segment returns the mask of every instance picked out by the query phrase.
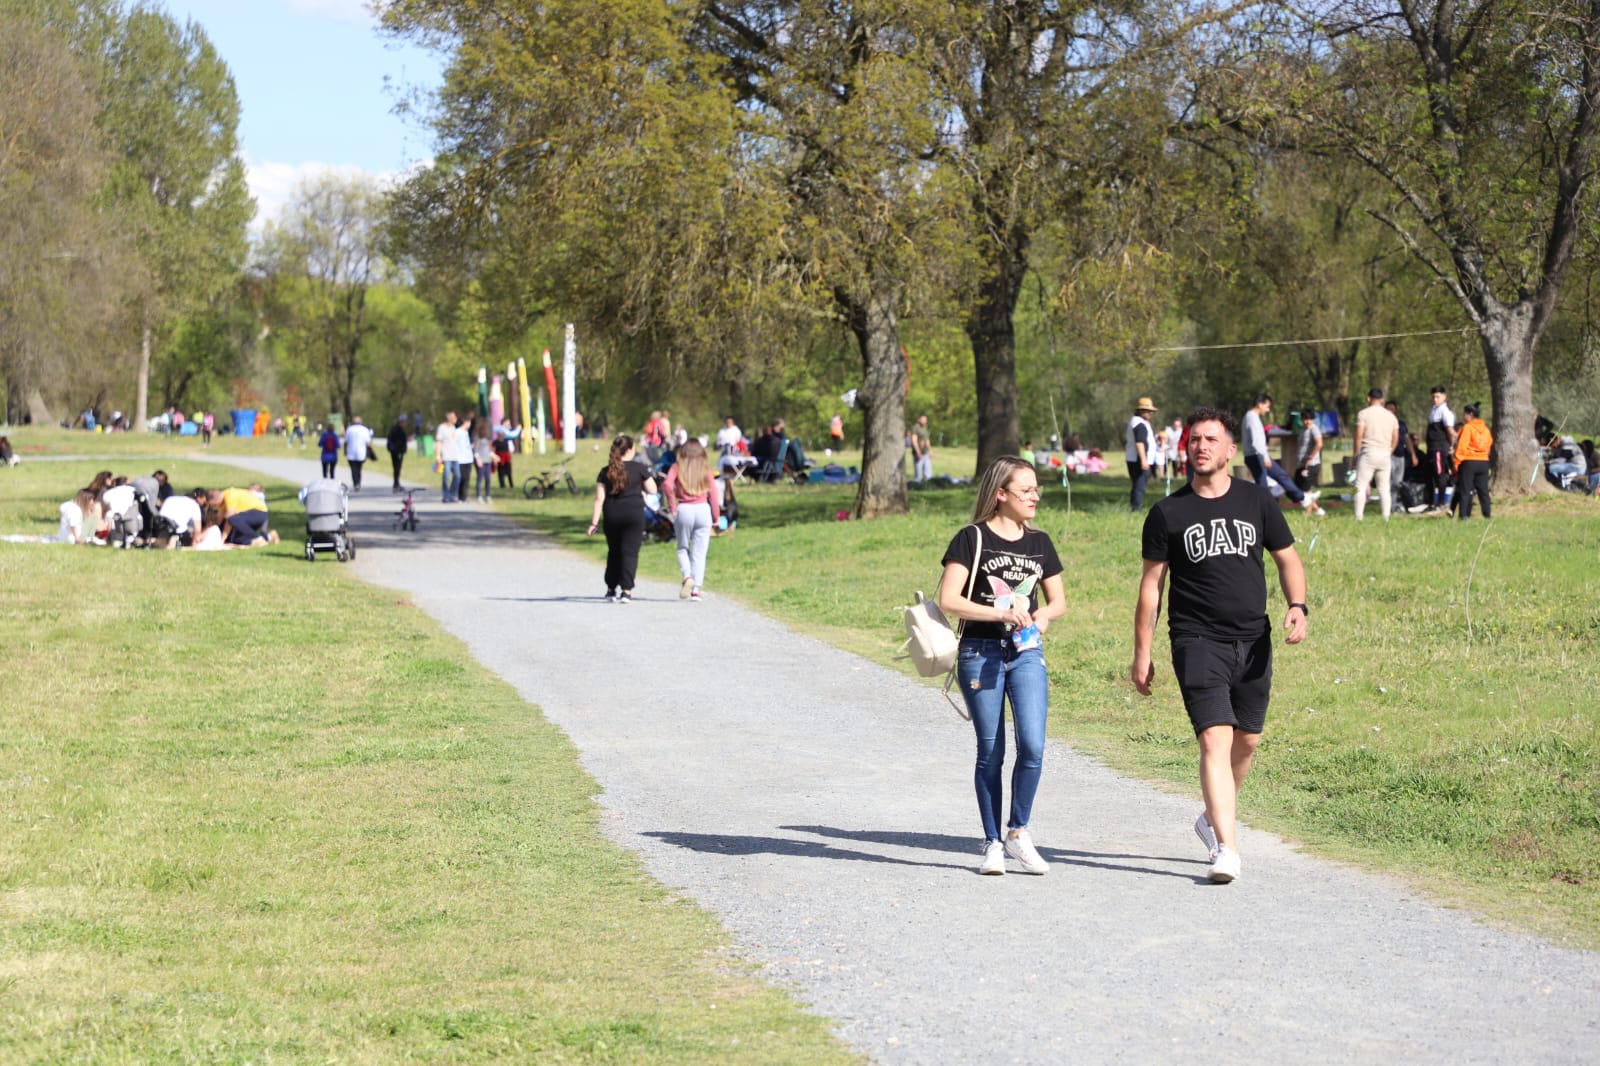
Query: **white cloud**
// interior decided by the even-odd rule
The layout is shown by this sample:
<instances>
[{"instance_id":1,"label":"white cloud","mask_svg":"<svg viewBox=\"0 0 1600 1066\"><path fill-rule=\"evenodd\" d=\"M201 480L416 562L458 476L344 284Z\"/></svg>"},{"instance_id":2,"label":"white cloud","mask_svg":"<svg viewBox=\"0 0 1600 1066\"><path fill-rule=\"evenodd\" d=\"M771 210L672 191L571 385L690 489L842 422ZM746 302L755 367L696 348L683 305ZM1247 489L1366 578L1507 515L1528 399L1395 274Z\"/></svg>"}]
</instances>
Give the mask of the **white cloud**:
<instances>
[{"instance_id":1,"label":"white cloud","mask_svg":"<svg viewBox=\"0 0 1600 1066\"><path fill-rule=\"evenodd\" d=\"M246 153L245 158L248 185L258 208L251 229L259 233L268 221L277 221L297 188L305 179L330 173L347 177L352 177L365 174L375 179L381 187L388 187L403 179L415 170L430 165L432 160L424 160L403 171L370 172L352 164L330 164L313 161L294 163L255 160Z\"/></svg>"},{"instance_id":2,"label":"white cloud","mask_svg":"<svg viewBox=\"0 0 1600 1066\"><path fill-rule=\"evenodd\" d=\"M370 23L375 19L370 0L289 0L289 7L293 12L357 23Z\"/></svg>"}]
</instances>

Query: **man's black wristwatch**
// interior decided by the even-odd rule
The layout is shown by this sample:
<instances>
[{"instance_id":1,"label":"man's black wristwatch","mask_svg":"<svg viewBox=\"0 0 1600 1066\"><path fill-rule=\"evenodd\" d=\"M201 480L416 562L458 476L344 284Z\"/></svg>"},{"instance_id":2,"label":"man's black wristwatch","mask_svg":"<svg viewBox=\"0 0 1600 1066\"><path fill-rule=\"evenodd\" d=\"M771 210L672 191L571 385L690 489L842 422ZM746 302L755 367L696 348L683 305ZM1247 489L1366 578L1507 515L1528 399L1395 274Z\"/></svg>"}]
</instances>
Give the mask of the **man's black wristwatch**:
<instances>
[{"instance_id":1,"label":"man's black wristwatch","mask_svg":"<svg viewBox=\"0 0 1600 1066\"><path fill-rule=\"evenodd\" d=\"M1290 609L1299 608L1303 614L1309 617L1309 609L1305 603L1295 602L1288 605Z\"/></svg>"}]
</instances>

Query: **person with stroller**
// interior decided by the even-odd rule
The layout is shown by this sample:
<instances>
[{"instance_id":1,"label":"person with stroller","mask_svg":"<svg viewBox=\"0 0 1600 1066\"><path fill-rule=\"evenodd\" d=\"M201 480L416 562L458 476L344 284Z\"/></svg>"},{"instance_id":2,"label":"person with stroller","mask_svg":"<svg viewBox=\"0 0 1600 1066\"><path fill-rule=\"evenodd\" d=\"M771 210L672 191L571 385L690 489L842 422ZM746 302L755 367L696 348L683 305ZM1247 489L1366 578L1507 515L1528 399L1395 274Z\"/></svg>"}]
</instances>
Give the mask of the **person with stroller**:
<instances>
[{"instance_id":1,"label":"person with stroller","mask_svg":"<svg viewBox=\"0 0 1600 1066\"><path fill-rule=\"evenodd\" d=\"M707 552L712 532L720 517L721 509L705 446L692 437L678 448L676 462L665 477L662 489L665 507L671 516L676 537L678 562L683 579L680 588L679 598L698 602L702 598Z\"/></svg>"},{"instance_id":2,"label":"person with stroller","mask_svg":"<svg viewBox=\"0 0 1600 1066\"><path fill-rule=\"evenodd\" d=\"M603 526L608 548L605 576L607 602L630 603L633 597L638 556L645 529L644 495L657 492L656 483L645 466L635 460L636 452L633 437L621 433L612 442L607 466L597 476L592 518L587 530L590 537Z\"/></svg>"},{"instance_id":3,"label":"person with stroller","mask_svg":"<svg viewBox=\"0 0 1600 1066\"><path fill-rule=\"evenodd\" d=\"M1049 691L1041 639L1051 622L1065 614L1063 568L1050 537L1032 525L1041 498L1036 471L1019 457L1004 455L993 462L982 477L970 523L955 534L944 555L938 602L945 615L962 621L956 670L961 692L977 736L977 753L974 780L984 840L980 874L1005 875L1008 856L1029 874L1046 874L1049 867L1031 841L1028 826L1042 771ZM1002 773L1005 754L1005 706L1009 701L1018 751L1012 772L1010 818L1002 825Z\"/></svg>"}]
</instances>

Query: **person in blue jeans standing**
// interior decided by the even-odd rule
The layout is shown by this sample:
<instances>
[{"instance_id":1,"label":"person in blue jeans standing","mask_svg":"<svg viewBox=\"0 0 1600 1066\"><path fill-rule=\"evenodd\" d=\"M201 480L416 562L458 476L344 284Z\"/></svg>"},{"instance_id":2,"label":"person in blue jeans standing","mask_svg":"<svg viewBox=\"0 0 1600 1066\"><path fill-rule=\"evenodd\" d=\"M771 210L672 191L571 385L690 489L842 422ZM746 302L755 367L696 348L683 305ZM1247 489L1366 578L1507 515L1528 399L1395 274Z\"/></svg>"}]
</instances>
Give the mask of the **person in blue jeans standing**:
<instances>
[{"instance_id":1,"label":"person in blue jeans standing","mask_svg":"<svg viewBox=\"0 0 1600 1066\"><path fill-rule=\"evenodd\" d=\"M1065 613L1062 567L1050 536L1032 526L1041 495L1034 467L1016 456L1002 456L990 464L981 481L970 524L957 533L944 554L938 604L947 616L962 621L956 674L976 735L975 789L985 836L980 874L1004 875L1008 856L1028 873L1045 875L1049 867L1032 842L1028 831L1033 803L1041 779L1048 704L1048 686L1041 638L1051 622ZM1010 815L1002 827L1006 703L1010 704L1017 749L1012 775Z\"/></svg>"}]
</instances>

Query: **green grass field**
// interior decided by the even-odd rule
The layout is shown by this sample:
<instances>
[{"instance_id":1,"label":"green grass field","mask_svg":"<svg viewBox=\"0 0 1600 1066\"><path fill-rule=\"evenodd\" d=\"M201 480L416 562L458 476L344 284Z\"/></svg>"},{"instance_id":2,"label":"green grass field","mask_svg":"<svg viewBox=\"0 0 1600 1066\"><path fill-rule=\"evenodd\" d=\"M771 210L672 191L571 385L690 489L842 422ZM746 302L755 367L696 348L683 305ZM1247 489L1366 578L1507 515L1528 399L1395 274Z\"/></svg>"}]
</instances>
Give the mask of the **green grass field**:
<instances>
[{"instance_id":1,"label":"green grass field","mask_svg":"<svg viewBox=\"0 0 1600 1066\"><path fill-rule=\"evenodd\" d=\"M1446 901L1460 901L1499 921L1585 946L1600 947L1600 746L1593 693L1600 689L1600 501L1568 495L1502 503L1492 524L1403 516L1358 524L1329 491L1327 519L1291 516L1310 581L1311 636L1303 646L1278 650L1274 712L1241 808L1251 825L1275 830L1324 854L1398 874ZM892 606L935 586L943 548L971 509L971 487L913 490L908 516L865 523L836 521L852 505L852 487L748 486L738 496L745 515L736 534L712 541L707 592L730 595L833 643L888 663L904 635ZM1142 519L1126 512L1126 479L1084 477L1067 488L1048 481L1039 524L1054 536L1065 566L1069 614L1051 630L1046 652L1053 682L1051 732L1119 768L1197 796L1195 745L1159 641L1157 695L1142 700L1127 682ZM589 502L565 496L500 504L568 544L602 557L604 543L583 536ZM677 581L671 545L648 545L640 567L647 576ZM973 454L945 451L938 472L970 475ZM572 465L586 487L598 468L598 456L580 452ZM930 691L929 715L952 712Z\"/></svg>"},{"instance_id":2,"label":"green grass field","mask_svg":"<svg viewBox=\"0 0 1600 1066\"><path fill-rule=\"evenodd\" d=\"M566 738L411 604L355 581L345 567L301 563L297 543L245 552L124 552L39 544L0 544L0 610L8 621L7 670L0 674L0 811L0 1062L457 1062L490 1060L602 1063L853 1062L818 1020L729 954L725 935L711 918L647 878L636 859L599 836L593 783ZM146 473L148 446L106 461L29 461L0 473L0 532L54 533L56 504L100 467ZM160 458L178 485L249 482L255 475L185 461L176 449ZM293 486L269 485L273 510L294 511Z\"/></svg>"}]
</instances>

